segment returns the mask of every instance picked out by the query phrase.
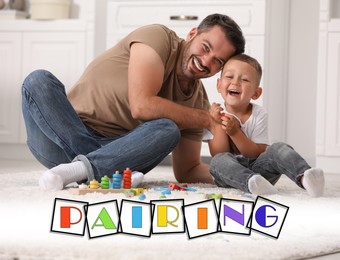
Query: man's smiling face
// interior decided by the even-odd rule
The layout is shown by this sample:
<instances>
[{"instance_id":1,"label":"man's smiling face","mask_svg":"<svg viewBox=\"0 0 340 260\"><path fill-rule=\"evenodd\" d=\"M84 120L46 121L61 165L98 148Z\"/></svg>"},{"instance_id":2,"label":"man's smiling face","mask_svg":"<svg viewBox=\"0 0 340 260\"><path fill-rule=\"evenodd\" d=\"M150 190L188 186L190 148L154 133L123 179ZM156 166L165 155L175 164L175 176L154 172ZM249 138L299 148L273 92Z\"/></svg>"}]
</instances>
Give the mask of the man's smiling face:
<instances>
[{"instance_id":1,"label":"man's smiling face","mask_svg":"<svg viewBox=\"0 0 340 260\"><path fill-rule=\"evenodd\" d=\"M209 30L205 31L200 34L197 34L197 29L195 28L191 30L188 36L186 45L183 48L183 54L181 62L181 76L182 76L188 79L197 79L209 77L215 75L221 69L224 64L235 52L235 47L229 42L221 28L218 26L214 26Z\"/></svg>"}]
</instances>

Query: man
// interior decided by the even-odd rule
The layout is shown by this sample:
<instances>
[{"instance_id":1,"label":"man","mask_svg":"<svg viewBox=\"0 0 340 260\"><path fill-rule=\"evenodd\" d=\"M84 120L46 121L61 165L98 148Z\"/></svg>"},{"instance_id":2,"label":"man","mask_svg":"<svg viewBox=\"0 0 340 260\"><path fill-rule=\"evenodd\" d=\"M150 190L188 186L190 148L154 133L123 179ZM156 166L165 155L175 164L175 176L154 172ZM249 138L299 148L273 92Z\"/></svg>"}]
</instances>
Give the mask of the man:
<instances>
[{"instance_id":1,"label":"man","mask_svg":"<svg viewBox=\"0 0 340 260\"><path fill-rule=\"evenodd\" d=\"M214 14L205 18L197 28L193 28L189 33L186 40L181 39L172 31L163 25L150 25L137 29L120 41L117 45L103 53L92 62L67 96L63 84L49 72L41 70L31 73L23 82L23 113L26 125L29 148L36 158L49 169L42 176L39 182L40 187L45 190L57 190L62 189L71 182L89 181L94 178L98 180L105 175L111 176L117 169L121 172L128 167L137 172L133 176L134 185L137 185L145 174L156 166L171 152L175 177L180 182L196 182L213 183L207 165L200 162L202 128L210 128L212 118L208 111L210 106L204 87L199 79L212 76L218 72L230 57L244 51L245 40L239 27L229 16Z\"/></svg>"}]
</instances>

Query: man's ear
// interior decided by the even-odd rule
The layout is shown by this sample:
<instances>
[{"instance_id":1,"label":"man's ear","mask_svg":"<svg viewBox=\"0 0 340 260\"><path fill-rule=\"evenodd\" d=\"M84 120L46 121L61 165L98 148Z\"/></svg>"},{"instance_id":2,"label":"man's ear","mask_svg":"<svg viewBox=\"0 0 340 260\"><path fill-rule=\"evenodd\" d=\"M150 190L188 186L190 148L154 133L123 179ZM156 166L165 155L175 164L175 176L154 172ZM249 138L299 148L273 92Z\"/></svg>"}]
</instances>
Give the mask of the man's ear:
<instances>
[{"instance_id":1,"label":"man's ear","mask_svg":"<svg viewBox=\"0 0 340 260\"><path fill-rule=\"evenodd\" d=\"M191 39L197 35L197 28L195 27L196 28L192 28L188 34L186 38L186 41L190 41Z\"/></svg>"},{"instance_id":2,"label":"man's ear","mask_svg":"<svg viewBox=\"0 0 340 260\"><path fill-rule=\"evenodd\" d=\"M262 88L260 87L258 87L252 97L253 100L255 100L259 98L261 96L262 92Z\"/></svg>"}]
</instances>

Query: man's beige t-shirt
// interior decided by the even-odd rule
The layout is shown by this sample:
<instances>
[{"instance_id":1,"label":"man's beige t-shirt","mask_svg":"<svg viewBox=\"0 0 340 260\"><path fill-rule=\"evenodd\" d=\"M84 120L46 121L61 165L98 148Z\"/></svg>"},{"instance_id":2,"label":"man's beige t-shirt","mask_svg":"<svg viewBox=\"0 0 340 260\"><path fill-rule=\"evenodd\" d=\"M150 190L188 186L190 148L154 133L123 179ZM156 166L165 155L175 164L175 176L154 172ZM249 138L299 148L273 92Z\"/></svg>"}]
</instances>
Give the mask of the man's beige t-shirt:
<instances>
[{"instance_id":1,"label":"man's beige t-shirt","mask_svg":"<svg viewBox=\"0 0 340 260\"><path fill-rule=\"evenodd\" d=\"M176 74L176 62L184 41L176 35L173 31L162 25L155 24L139 28L131 33L116 45L99 56L91 62L79 80L68 94L69 100L83 122L88 126L104 136L110 137L125 134L135 128L142 123L131 116L130 107L128 97L128 68L131 45L136 42L143 43L153 48L160 56L164 64L165 72L163 83L158 95L159 96L185 106L190 107L207 110L209 109L209 103L208 98L201 81L197 81L194 92L189 96L185 95L182 91L179 85ZM181 129L181 136L197 141L201 140L202 133L202 129Z\"/></svg>"}]
</instances>

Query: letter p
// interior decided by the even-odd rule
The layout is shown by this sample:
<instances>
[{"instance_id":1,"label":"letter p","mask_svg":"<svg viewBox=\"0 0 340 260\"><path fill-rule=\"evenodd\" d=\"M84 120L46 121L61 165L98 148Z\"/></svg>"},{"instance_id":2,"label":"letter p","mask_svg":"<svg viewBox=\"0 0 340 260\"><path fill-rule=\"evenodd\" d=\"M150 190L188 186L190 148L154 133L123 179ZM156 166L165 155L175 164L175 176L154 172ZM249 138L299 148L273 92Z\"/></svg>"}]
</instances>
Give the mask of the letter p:
<instances>
[{"instance_id":1,"label":"letter p","mask_svg":"<svg viewBox=\"0 0 340 260\"><path fill-rule=\"evenodd\" d=\"M60 207L60 227L63 228L70 228L72 223L72 225L76 224L80 222L82 218L82 213L80 209L76 207L72 206L64 206ZM78 211L79 215L79 219L76 221L71 223L71 209L75 209L72 212L74 212ZM74 211L75 210L77 211Z\"/></svg>"}]
</instances>

